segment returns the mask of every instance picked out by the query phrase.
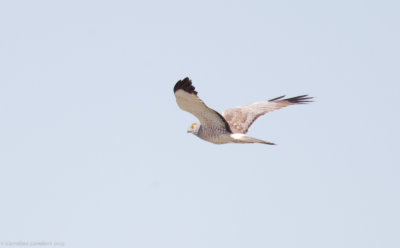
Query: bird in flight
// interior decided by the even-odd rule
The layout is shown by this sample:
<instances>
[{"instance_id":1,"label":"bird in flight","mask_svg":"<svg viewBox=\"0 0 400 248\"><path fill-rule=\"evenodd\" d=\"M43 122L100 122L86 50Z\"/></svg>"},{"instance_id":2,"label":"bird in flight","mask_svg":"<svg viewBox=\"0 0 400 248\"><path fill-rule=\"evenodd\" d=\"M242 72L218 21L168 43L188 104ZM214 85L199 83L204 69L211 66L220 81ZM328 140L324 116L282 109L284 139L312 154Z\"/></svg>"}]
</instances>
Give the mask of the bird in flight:
<instances>
[{"instance_id":1,"label":"bird in flight","mask_svg":"<svg viewBox=\"0 0 400 248\"><path fill-rule=\"evenodd\" d=\"M210 108L197 96L197 92L190 79L187 77L176 83L173 90L175 95L178 106L183 110L193 114L200 122L194 123L189 127L188 132L193 134L204 140L217 144L234 143L259 143L271 145L275 145L274 143L247 136L246 134L249 128L257 118L269 112L292 105L312 102L312 97L305 95L289 98L283 98L286 96L282 96L269 100L231 108L226 110L221 114Z\"/></svg>"}]
</instances>

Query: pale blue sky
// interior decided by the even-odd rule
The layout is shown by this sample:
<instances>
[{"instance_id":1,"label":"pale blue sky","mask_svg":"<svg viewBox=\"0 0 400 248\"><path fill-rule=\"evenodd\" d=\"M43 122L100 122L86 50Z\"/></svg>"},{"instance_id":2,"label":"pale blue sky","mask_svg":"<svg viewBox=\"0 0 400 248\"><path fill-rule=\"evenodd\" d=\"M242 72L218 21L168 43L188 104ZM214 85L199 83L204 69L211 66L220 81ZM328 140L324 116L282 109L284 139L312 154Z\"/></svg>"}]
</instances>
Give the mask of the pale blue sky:
<instances>
[{"instance_id":1,"label":"pale blue sky","mask_svg":"<svg viewBox=\"0 0 400 248\"><path fill-rule=\"evenodd\" d=\"M138 247L142 248L263 247L340 248L400 247L400 161L399 157L400 35L400 4L396 1L287 1L1 1L0 6L0 197L0 242L65 242L65 247ZM172 89L177 80L190 76L201 97L216 110L276 97L285 94L289 96L308 94L316 97L316 103L291 107L264 116L253 125L249 135L278 143L278 146L229 144L217 145L205 142L185 131L195 118L177 107Z\"/></svg>"}]
</instances>

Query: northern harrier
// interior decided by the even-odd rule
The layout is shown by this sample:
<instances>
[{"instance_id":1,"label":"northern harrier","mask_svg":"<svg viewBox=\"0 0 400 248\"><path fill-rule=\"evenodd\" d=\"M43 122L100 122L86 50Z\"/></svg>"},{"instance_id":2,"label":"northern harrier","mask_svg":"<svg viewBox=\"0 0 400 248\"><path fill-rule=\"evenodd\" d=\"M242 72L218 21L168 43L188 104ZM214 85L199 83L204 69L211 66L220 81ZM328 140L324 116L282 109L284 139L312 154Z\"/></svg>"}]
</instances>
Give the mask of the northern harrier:
<instances>
[{"instance_id":1,"label":"northern harrier","mask_svg":"<svg viewBox=\"0 0 400 248\"><path fill-rule=\"evenodd\" d=\"M202 139L217 144L221 144L233 142L236 143L260 143L274 145L276 144L251 137L245 135L252 124L257 118L269 112L291 105L311 102L312 97L308 97L308 95L303 95L291 98L282 99L286 96L281 96L267 101L254 103L225 110L222 115L210 108L198 97L194 87L190 79L186 78L178 81L174 87L174 92L178 106L183 110L189 112L198 118L200 122L194 123L189 127L188 132L192 133Z\"/></svg>"}]
</instances>

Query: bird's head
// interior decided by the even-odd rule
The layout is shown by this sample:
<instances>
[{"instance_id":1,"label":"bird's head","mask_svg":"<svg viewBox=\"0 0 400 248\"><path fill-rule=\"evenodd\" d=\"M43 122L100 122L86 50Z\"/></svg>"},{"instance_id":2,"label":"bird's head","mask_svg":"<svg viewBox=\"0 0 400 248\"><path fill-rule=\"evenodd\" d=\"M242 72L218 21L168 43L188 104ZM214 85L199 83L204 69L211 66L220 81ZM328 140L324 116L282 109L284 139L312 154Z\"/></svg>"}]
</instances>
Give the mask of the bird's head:
<instances>
[{"instance_id":1,"label":"bird's head","mask_svg":"<svg viewBox=\"0 0 400 248\"><path fill-rule=\"evenodd\" d=\"M190 133L197 134L200 127L200 123L194 123L188 128L187 132Z\"/></svg>"}]
</instances>

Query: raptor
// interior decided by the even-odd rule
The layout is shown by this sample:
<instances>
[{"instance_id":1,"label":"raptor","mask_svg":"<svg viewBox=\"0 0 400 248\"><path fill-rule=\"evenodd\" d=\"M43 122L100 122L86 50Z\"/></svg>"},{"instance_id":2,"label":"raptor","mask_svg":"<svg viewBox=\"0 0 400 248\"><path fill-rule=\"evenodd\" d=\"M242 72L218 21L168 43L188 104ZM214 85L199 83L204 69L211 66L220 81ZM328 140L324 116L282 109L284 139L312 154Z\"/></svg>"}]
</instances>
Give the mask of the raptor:
<instances>
[{"instance_id":1,"label":"raptor","mask_svg":"<svg viewBox=\"0 0 400 248\"><path fill-rule=\"evenodd\" d=\"M313 98L305 95L289 98L283 98L286 96L282 96L269 100L231 108L224 111L221 114L210 108L197 96L197 92L190 79L187 77L176 83L173 90L175 95L178 106L183 110L192 114L200 121L192 124L187 131L193 134L204 140L217 144L234 143L259 143L271 145L275 145L274 143L247 136L246 134L249 128L257 118L269 112L283 108L291 105L300 104L311 103Z\"/></svg>"}]
</instances>

